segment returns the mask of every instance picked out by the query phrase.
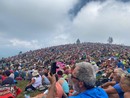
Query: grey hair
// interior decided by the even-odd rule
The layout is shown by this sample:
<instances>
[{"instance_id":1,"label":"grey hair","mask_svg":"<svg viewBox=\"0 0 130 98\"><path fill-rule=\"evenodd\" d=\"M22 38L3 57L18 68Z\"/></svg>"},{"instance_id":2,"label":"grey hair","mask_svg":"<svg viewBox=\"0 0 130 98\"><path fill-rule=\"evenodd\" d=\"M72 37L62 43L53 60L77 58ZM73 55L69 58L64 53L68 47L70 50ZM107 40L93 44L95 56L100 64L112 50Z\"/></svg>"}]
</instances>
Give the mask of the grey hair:
<instances>
[{"instance_id":1,"label":"grey hair","mask_svg":"<svg viewBox=\"0 0 130 98\"><path fill-rule=\"evenodd\" d=\"M84 82L85 87L87 88L88 87L94 87L95 85L96 80L95 73L91 64L87 62L79 62L81 63L77 63L76 66L80 67L79 68L77 72L76 73L76 78L77 76L80 81ZM89 89L90 88L88 88L88 89Z\"/></svg>"}]
</instances>

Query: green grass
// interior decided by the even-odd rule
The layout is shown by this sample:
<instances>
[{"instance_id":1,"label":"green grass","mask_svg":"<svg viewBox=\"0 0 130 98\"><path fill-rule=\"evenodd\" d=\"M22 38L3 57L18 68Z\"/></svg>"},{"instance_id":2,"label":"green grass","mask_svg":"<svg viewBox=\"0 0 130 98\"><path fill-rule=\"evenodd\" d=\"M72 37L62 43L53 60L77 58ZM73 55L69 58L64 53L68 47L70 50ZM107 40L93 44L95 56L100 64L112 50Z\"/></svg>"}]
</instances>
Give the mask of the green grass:
<instances>
[{"instance_id":1,"label":"green grass","mask_svg":"<svg viewBox=\"0 0 130 98\"><path fill-rule=\"evenodd\" d=\"M22 93L20 95L19 94L17 98L24 98L24 90L28 82L29 81L21 80L23 81L18 81L17 86L18 87L22 90ZM36 90L36 91L31 92L30 95L32 97L36 96L38 94L42 92L40 92Z\"/></svg>"}]
</instances>

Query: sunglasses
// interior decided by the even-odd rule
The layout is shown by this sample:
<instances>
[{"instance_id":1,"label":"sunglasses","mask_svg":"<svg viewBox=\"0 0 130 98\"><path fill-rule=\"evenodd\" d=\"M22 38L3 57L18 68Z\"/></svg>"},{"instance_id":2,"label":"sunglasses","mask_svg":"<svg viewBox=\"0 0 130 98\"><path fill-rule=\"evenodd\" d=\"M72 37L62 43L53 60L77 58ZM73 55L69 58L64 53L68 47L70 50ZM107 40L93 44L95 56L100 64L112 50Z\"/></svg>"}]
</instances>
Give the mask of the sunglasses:
<instances>
[{"instance_id":1,"label":"sunglasses","mask_svg":"<svg viewBox=\"0 0 130 98\"><path fill-rule=\"evenodd\" d=\"M130 78L130 73L127 73L125 76L125 77Z\"/></svg>"},{"instance_id":2,"label":"sunglasses","mask_svg":"<svg viewBox=\"0 0 130 98\"><path fill-rule=\"evenodd\" d=\"M75 77L71 74L71 78L73 78L77 80L79 80L79 79Z\"/></svg>"}]
</instances>

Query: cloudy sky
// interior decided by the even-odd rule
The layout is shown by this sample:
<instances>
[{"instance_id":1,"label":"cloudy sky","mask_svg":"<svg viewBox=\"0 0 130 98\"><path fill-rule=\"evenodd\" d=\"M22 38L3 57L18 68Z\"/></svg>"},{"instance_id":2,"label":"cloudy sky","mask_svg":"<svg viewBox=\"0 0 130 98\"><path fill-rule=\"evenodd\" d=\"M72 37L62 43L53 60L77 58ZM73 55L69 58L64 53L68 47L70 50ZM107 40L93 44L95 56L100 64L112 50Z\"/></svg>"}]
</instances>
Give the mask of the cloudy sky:
<instances>
[{"instance_id":1,"label":"cloudy sky","mask_svg":"<svg viewBox=\"0 0 130 98\"><path fill-rule=\"evenodd\" d=\"M47 47L51 46L64 44L73 43L79 38L81 42L96 42L107 43L108 36L113 37L114 41L113 43L118 44L130 45L130 0L0 0L0 57L6 57L18 54L20 50L21 51L25 52L31 50L39 49L43 47Z\"/></svg>"}]
</instances>

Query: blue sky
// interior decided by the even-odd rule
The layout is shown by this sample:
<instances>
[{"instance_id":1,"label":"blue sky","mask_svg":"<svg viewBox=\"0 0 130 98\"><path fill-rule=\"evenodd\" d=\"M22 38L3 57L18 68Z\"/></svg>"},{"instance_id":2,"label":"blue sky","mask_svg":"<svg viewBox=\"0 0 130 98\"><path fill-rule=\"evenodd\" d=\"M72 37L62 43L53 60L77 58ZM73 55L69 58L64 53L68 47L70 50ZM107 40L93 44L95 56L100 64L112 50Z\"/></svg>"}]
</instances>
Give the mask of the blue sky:
<instances>
[{"instance_id":1,"label":"blue sky","mask_svg":"<svg viewBox=\"0 0 130 98\"><path fill-rule=\"evenodd\" d=\"M25 52L26 51L33 50L45 47L64 44L73 43L79 38L82 42L96 42L107 43L107 40L109 36L113 37L114 41L115 44L119 44L130 45L130 37L129 39L130 33L130 0L0 0L0 57L6 57L18 54L20 50L21 51Z\"/></svg>"}]
</instances>

